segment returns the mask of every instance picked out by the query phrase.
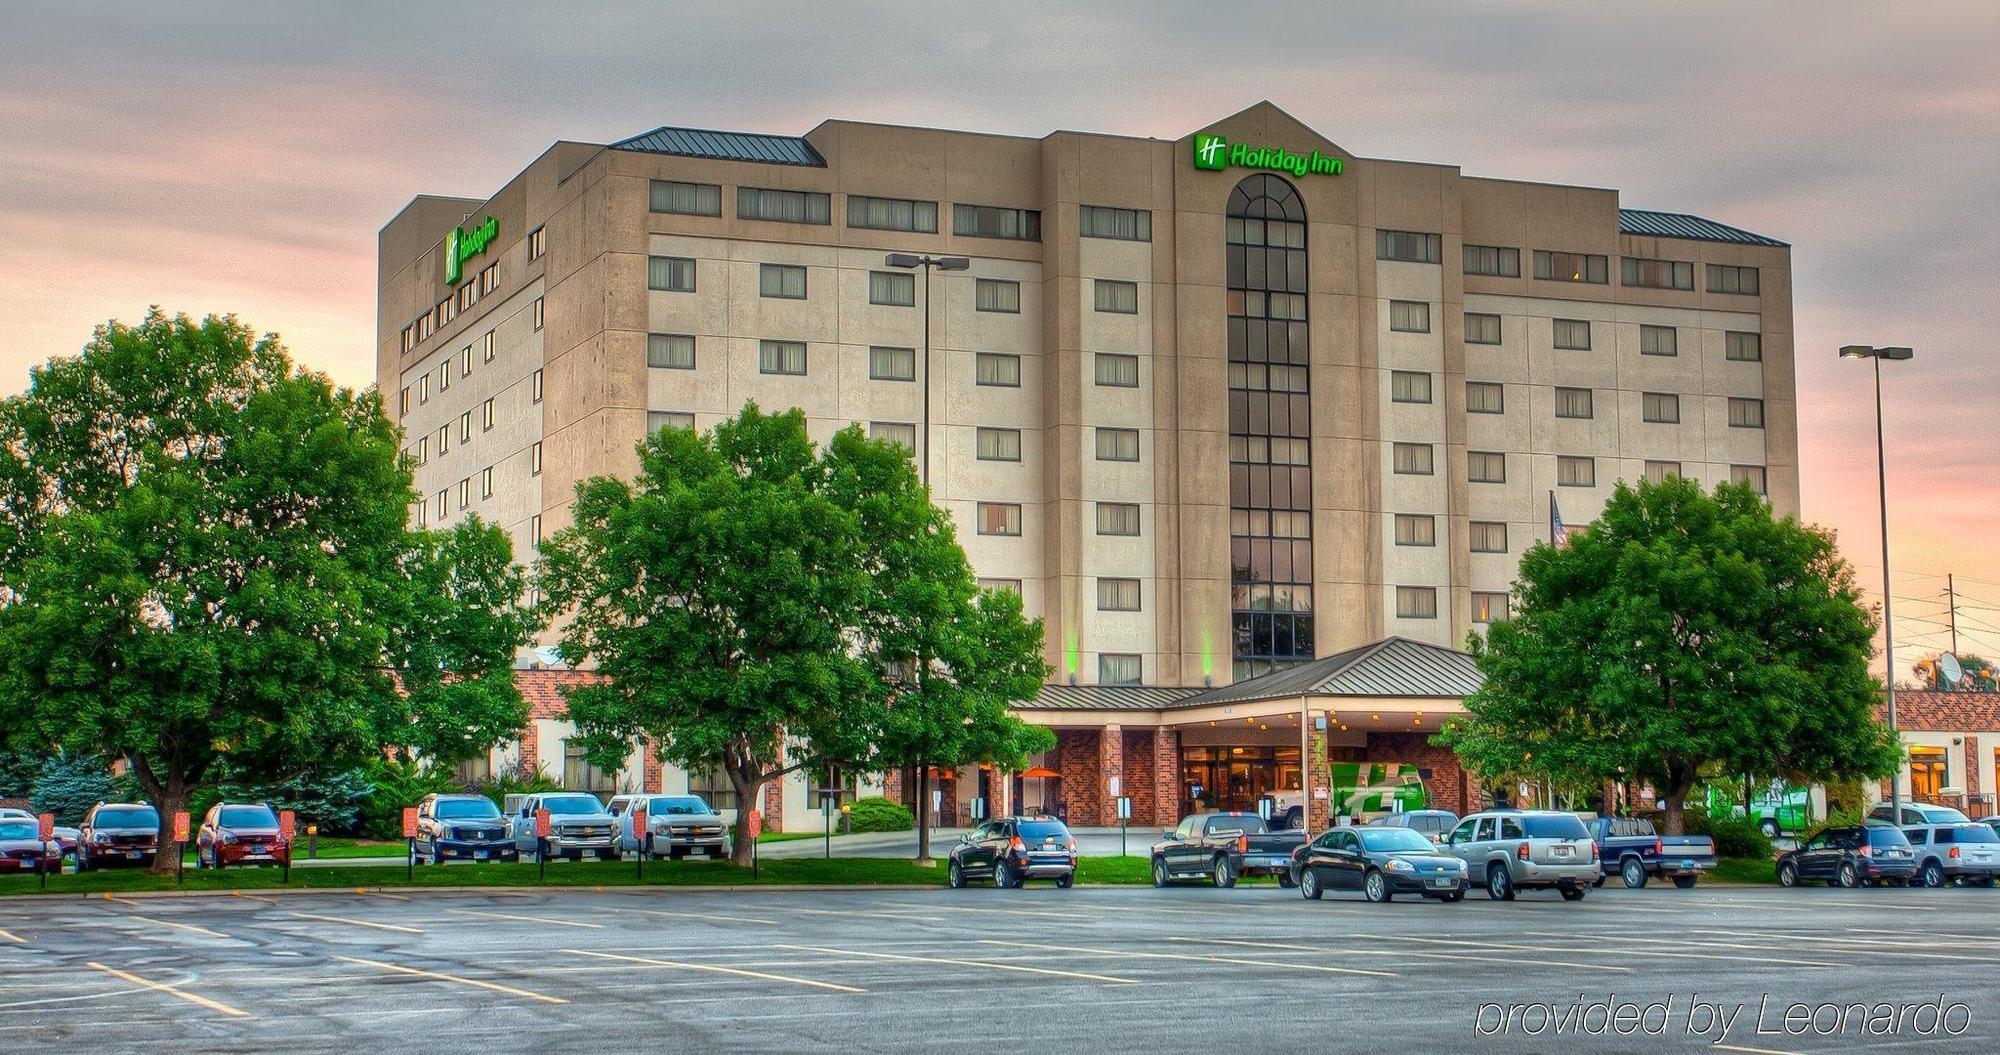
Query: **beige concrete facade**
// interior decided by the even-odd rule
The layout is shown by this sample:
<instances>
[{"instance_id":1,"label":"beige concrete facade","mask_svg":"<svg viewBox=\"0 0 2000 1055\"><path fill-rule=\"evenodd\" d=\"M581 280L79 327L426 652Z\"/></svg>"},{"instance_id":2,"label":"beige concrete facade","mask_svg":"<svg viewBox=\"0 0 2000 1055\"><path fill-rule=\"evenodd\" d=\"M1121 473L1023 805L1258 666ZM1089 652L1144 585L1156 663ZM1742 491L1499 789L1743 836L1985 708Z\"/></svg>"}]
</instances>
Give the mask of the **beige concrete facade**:
<instances>
[{"instance_id":1,"label":"beige concrete facade","mask_svg":"<svg viewBox=\"0 0 2000 1055\"><path fill-rule=\"evenodd\" d=\"M1175 142L1060 131L1039 139L828 121L803 136L825 164L777 164L558 142L487 201L420 196L381 232L377 378L412 447L429 437L415 474L428 524L474 512L507 526L525 556L536 532L561 528L575 483L595 474L630 472L649 411L687 414L707 428L744 404L804 408L818 439L850 424L912 425L938 501L952 512L980 577L1020 582L1029 615L1046 620L1046 654L1059 679L1096 682L1102 656L1137 656L1146 685L1224 684L1232 678L1230 398L1225 213L1231 190L1257 170L1195 168L1191 135ZM1547 536L1550 491L1571 526L1594 520L1617 479L1639 479L1655 461L1708 484L1759 469L1779 513L1799 513L1789 248L1780 244L1625 233L1617 191L1469 177L1454 167L1356 157L1268 103L1200 129L1239 142L1340 158L1340 174L1284 175L1305 206L1310 344L1312 649L1319 656L1391 635L1456 646L1474 629L1474 593L1505 593L1523 549ZM909 307L869 303L870 281L888 251L968 256L971 267L932 278L928 363L923 360L923 278ZM466 261L461 287L497 263L496 287L440 325L446 232L496 218L494 243ZM830 223L798 223L738 218L738 187L827 193ZM862 229L847 224L850 194L935 203L937 232ZM1040 239L1015 240L954 233L955 204L1037 211ZM654 179L719 187L719 216L649 211ZM1083 206L1146 211L1149 240L1083 236ZM1603 256L1603 284L1535 278L1537 250ZM931 382L928 430L920 382L870 377L870 347L910 348ZM1626 258L1688 264L1692 289L1650 288L1621 282ZM1378 230L1438 235L1437 263L1377 258ZM692 335L693 369L648 368L648 334ZM649 256L694 260L692 292L648 290ZM1466 274L1466 244L1516 250L1519 276ZM760 341L805 342L804 376L761 372ZM804 267L804 299L760 296L765 264ZM1709 264L1755 268L1758 294L1710 292ZM1138 580L1138 611L1099 611L1100 579ZM1099 503L1138 506L1138 535L1099 535ZM1020 507L1018 536L978 533L981 503ZM980 428L1018 431L1019 460L980 460ZM981 353L1018 357L1018 386L978 384ZM978 310L982 279L1018 283L1018 312ZM1137 461L1100 460L1098 429L1136 431ZM1097 311L1097 281L1135 284L1136 312ZM1135 359L1137 387L1098 384L1099 354ZM1501 413L1468 413L1468 381L1503 385ZM1399 586L1435 591L1436 617L1399 616ZM1468 480L1472 452L1503 454L1505 482ZM1432 545L1398 545L1397 514L1430 519ZM1397 443L1429 448L1431 474L1396 473ZM1466 341L1467 312L1500 317L1499 344ZM1591 417L1556 417L1557 390L1588 389ZM1595 484L1558 484L1561 457L1591 458ZM1672 329L1676 355L1641 354L1642 326ZM1429 403L1395 399L1398 373L1428 377ZM1557 323L1588 325L1589 350L1556 348ZM1398 303L1426 305L1428 333L1397 329ZM1760 360L1728 359L1729 333L1757 334ZM1644 421L1653 394L1676 397L1678 423ZM1732 400L1758 401L1763 427L1731 426ZM1504 551L1473 552L1473 532L1491 542L1504 523Z\"/></svg>"}]
</instances>

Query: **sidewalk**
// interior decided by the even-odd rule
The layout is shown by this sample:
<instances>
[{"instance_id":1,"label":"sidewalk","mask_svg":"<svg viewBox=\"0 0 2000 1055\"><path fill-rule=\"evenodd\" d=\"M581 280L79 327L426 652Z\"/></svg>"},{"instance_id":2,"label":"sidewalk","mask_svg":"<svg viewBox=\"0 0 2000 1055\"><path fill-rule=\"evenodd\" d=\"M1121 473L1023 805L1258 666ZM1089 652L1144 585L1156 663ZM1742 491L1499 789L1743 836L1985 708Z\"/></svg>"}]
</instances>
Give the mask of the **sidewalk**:
<instances>
[{"instance_id":1,"label":"sidewalk","mask_svg":"<svg viewBox=\"0 0 2000 1055\"><path fill-rule=\"evenodd\" d=\"M831 842L832 855L838 857L895 857L914 858L917 851L917 834L913 831L892 833L862 833L834 836ZM1117 856L1120 852L1120 829L1113 827L1072 827L1080 855L1094 857ZM761 845L758 851L763 860L820 857L828 851L823 839L798 839ZM1160 838L1160 832L1154 828L1134 826L1126 834L1125 853L1135 856L1144 856L1151 844ZM944 858L969 828L934 828L931 832L931 851L934 858Z\"/></svg>"}]
</instances>

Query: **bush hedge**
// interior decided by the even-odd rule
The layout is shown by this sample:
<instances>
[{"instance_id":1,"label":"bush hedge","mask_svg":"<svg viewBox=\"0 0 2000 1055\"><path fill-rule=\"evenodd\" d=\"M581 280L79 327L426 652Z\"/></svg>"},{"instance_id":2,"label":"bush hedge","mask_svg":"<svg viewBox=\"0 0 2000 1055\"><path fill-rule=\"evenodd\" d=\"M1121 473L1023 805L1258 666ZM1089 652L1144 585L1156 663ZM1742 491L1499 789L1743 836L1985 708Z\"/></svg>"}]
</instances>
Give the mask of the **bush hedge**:
<instances>
[{"instance_id":1,"label":"bush hedge","mask_svg":"<svg viewBox=\"0 0 2000 1055\"><path fill-rule=\"evenodd\" d=\"M1718 856L1770 859L1775 858L1775 848L1771 840L1763 834L1755 824L1745 818L1730 816L1715 817L1701 810L1688 810L1684 816L1685 826L1689 834L1706 835L1713 840Z\"/></svg>"},{"instance_id":2,"label":"bush hedge","mask_svg":"<svg viewBox=\"0 0 2000 1055\"><path fill-rule=\"evenodd\" d=\"M899 803L883 797L861 798L853 803L851 814L851 831L856 832L897 832L914 830L916 818L909 809Z\"/></svg>"}]
</instances>

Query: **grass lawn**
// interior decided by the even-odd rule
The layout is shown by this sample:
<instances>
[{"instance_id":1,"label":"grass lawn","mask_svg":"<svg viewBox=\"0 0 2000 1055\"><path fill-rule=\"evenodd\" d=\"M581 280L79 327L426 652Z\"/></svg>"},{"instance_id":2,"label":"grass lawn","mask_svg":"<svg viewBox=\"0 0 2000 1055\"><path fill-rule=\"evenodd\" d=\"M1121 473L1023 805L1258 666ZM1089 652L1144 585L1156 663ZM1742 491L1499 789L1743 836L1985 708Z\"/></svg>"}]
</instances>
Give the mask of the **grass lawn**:
<instances>
[{"instance_id":1,"label":"grass lawn","mask_svg":"<svg viewBox=\"0 0 2000 1055\"><path fill-rule=\"evenodd\" d=\"M1758 858L1725 857L1718 860L1717 866L1703 877L1702 882L1771 885L1776 885L1774 861Z\"/></svg>"},{"instance_id":2,"label":"grass lawn","mask_svg":"<svg viewBox=\"0 0 2000 1055\"><path fill-rule=\"evenodd\" d=\"M810 839L823 840L826 835L822 832L815 833L766 831L760 834L756 841L761 844L796 841ZM836 839L841 838L843 834L837 831L832 835Z\"/></svg>"}]
</instances>

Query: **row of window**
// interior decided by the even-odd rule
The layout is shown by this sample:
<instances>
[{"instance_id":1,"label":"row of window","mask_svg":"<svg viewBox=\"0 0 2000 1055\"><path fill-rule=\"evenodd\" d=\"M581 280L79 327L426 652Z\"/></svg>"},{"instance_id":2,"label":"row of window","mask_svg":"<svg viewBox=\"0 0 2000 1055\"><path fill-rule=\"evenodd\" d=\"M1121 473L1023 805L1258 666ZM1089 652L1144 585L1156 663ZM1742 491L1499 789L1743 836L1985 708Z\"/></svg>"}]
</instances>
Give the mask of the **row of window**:
<instances>
[{"instance_id":1,"label":"row of window","mask_svg":"<svg viewBox=\"0 0 2000 1055\"><path fill-rule=\"evenodd\" d=\"M398 420L409 414L414 394L415 404L420 406L428 403L435 378L435 390L441 394L451 389L454 374L452 360L448 357L434 369L421 375L414 384L404 386L398 397ZM495 331L488 330L476 341L480 363L492 363L497 356ZM456 374L459 378L469 377L473 371L475 343L468 343L459 352ZM533 301L531 313L532 328L537 331L542 330L544 319L544 300L538 297ZM535 373L535 401L540 402L540 370Z\"/></svg>"},{"instance_id":2,"label":"row of window","mask_svg":"<svg viewBox=\"0 0 2000 1055\"><path fill-rule=\"evenodd\" d=\"M1400 403L1428 404L1433 402L1432 375L1425 372L1394 370L1391 374L1391 400ZM1554 390L1554 417L1589 420L1594 417L1594 389L1558 386ZM1471 413L1505 413L1505 386L1498 382L1467 381L1467 410ZM1680 423L1680 396L1676 393L1644 392L1642 396L1642 421L1649 423ZM1728 401L1728 423L1731 427L1764 428L1764 404L1761 399L1730 397Z\"/></svg>"},{"instance_id":3,"label":"row of window","mask_svg":"<svg viewBox=\"0 0 2000 1055\"><path fill-rule=\"evenodd\" d=\"M656 292L697 292L697 261L692 257L650 256L648 262L648 288ZM808 299L806 266L766 263L760 265L759 296L777 299ZM869 303L879 305L909 307L915 305L915 276L909 272L869 271ZM985 278L975 278L975 311L1019 314L1021 301L1019 281ZM1130 280L1094 279L1093 306L1099 312L1127 314L1138 313L1138 284Z\"/></svg>"},{"instance_id":4,"label":"row of window","mask_svg":"<svg viewBox=\"0 0 2000 1055\"><path fill-rule=\"evenodd\" d=\"M832 198L829 192L736 187L736 215L739 219L819 225L831 224ZM940 203L936 201L847 194L847 224L850 228L935 234L939 231ZM952 208L953 234L958 236L1031 241L1041 240L1042 217L1039 210L955 202ZM650 184L649 205L652 212L704 216L721 216L722 186L679 181L655 180ZM1082 204L1079 208L1079 231L1082 237L1151 241L1151 211Z\"/></svg>"},{"instance_id":5,"label":"row of window","mask_svg":"<svg viewBox=\"0 0 2000 1055\"><path fill-rule=\"evenodd\" d=\"M1400 586L1396 587L1397 617L1411 619L1434 619L1438 617L1438 588L1429 586ZM1509 595L1505 592L1471 591L1471 618L1474 623L1487 623L1506 620L1508 611Z\"/></svg>"},{"instance_id":6,"label":"row of window","mask_svg":"<svg viewBox=\"0 0 2000 1055\"><path fill-rule=\"evenodd\" d=\"M1392 447L1392 468L1394 473L1404 475L1434 475L1434 446L1429 444L1396 442ZM1472 483L1507 483L1506 452L1468 451L1468 481ZM1595 457L1562 455L1557 458L1557 483L1562 486L1595 487L1597 482ZM1765 493L1765 468L1757 465L1731 465L1731 483L1748 484L1759 494ZM1647 461L1646 466L1649 479L1679 474L1679 463Z\"/></svg>"},{"instance_id":7,"label":"row of window","mask_svg":"<svg viewBox=\"0 0 2000 1055\"><path fill-rule=\"evenodd\" d=\"M1551 250L1533 250L1533 277L1539 280L1601 284L1609 283L1609 259L1607 255ZM1625 257L1621 259L1621 284L1628 287L1694 290L1694 262ZM1442 263L1442 238L1436 233L1378 230L1377 259L1433 264ZM1462 246L1462 267L1464 274L1500 277L1521 277L1521 250L1514 247L1467 244ZM1759 270L1753 266L1707 264L1707 292L1753 295L1760 293Z\"/></svg>"},{"instance_id":8,"label":"row of window","mask_svg":"<svg viewBox=\"0 0 2000 1055\"><path fill-rule=\"evenodd\" d=\"M403 328L401 332L401 351L406 354L448 324L460 313L470 308L481 299L497 290L499 262L495 261L484 268L474 277Z\"/></svg>"},{"instance_id":9,"label":"row of window","mask_svg":"<svg viewBox=\"0 0 2000 1055\"><path fill-rule=\"evenodd\" d=\"M1390 301L1391 330L1401 332L1431 332L1430 305L1425 302ZM1502 316L1493 313L1466 312L1464 316L1464 340L1466 344L1502 345ZM1553 344L1557 350L1592 350L1592 325L1589 320L1553 319ZM1673 357L1678 355L1678 327L1642 324L1640 328L1640 352L1645 355ZM1728 361L1761 362L1761 334L1749 331L1725 331L1725 356Z\"/></svg>"},{"instance_id":10,"label":"row of window","mask_svg":"<svg viewBox=\"0 0 2000 1055\"><path fill-rule=\"evenodd\" d=\"M1021 458L1021 432L1018 428L976 427L976 459L984 461L1004 461L1019 462ZM1096 460L1115 462L1137 462L1139 458L1139 430L1132 428L1096 427L1094 431L1095 452Z\"/></svg>"},{"instance_id":11,"label":"row of window","mask_svg":"<svg viewBox=\"0 0 2000 1055\"><path fill-rule=\"evenodd\" d=\"M647 365L652 368L675 369L695 369L697 364L696 337L683 334L651 333L647 342ZM916 378L916 349L907 347L873 346L869 347L869 379L912 383ZM805 342L766 340L759 342L759 368L761 373L796 375L807 373L807 346ZM1021 383L1021 356L1009 353L975 352L975 383L980 386L1019 387ZM1139 358L1135 355L1116 353L1095 353L1094 360L1095 383L1100 386L1134 388L1139 386Z\"/></svg>"}]
</instances>

